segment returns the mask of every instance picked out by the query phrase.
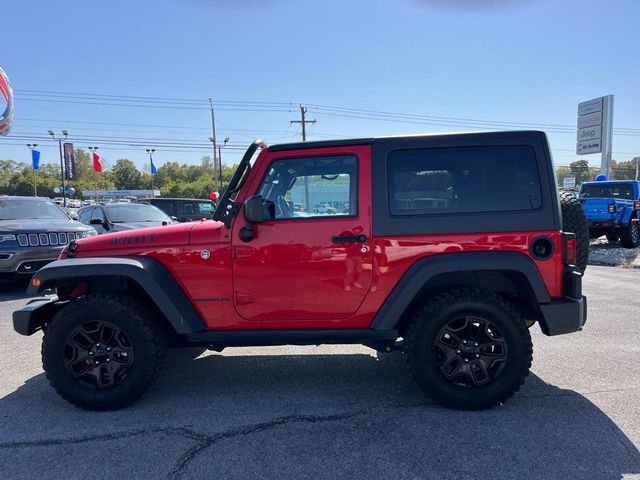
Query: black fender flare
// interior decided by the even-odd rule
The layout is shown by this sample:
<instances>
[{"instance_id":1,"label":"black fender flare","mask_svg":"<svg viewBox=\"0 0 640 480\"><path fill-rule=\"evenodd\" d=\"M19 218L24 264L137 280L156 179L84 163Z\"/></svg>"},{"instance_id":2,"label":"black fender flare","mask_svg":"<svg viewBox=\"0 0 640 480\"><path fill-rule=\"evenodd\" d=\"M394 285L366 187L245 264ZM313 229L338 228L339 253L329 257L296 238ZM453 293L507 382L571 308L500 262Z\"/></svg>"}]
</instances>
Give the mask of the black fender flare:
<instances>
[{"instance_id":1,"label":"black fender flare","mask_svg":"<svg viewBox=\"0 0 640 480\"><path fill-rule=\"evenodd\" d=\"M405 311L429 280L441 274L448 273L489 270L493 271L518 272L527 278L538 304L544 304L552 302L543 280L534 262L526 255L515 252L464 252L433 255L418 260L408 269L387 298L375 316L371 324L371 329L382 330L394 329Z\"/></svg>"},{"instance_id":2,"label":"black fender flare","mask_svg":"<svg viewBox=\"0 0 640 480\"><path fill-rule=\"evenodd\" d=\"M162 263L150 257L94 257L90 258L77 258L57 260L44 266L35 275L41 282L39 287L35 287L31 281L26 293L31 296L40 293L57 280L80 278L111 277L123 277L131 279L140 285L173 327L177 334L186 334L200 332L206 330L204 322L183 290Z\"/></svg>"}]
</instances>

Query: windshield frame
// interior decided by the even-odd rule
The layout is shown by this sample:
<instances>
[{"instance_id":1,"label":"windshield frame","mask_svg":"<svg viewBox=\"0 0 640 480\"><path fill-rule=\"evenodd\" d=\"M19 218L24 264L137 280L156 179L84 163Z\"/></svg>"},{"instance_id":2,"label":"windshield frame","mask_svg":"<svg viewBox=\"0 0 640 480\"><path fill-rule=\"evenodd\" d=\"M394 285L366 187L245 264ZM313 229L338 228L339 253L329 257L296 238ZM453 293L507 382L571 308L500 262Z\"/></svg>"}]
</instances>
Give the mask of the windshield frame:
<instances>
[{"instance_id":1,"label":"windshield frame","mask_svg":"<svg viewBox=\"0 0 640 480\"><path fill-rule=\"evenodd\" d=\"M239 208L239 204L235 200L239 192L244 185L249 176L252 166L251 161L254 154L258 148L263 149L268 147L262 139L256 139L248 148L233 175L213 214L212 219L222 221L228 229ZM230 197L235 193L237 195L233 198Z\"/></svg>"}]
</instances>

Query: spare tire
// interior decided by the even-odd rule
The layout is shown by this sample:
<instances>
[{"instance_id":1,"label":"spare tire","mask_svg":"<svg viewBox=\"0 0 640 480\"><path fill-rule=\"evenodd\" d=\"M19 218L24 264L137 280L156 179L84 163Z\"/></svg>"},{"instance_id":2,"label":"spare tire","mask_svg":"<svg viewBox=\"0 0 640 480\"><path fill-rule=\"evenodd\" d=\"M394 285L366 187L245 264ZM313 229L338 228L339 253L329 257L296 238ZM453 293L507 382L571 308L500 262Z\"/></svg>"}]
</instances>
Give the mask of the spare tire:
<instances>
[{"instance_id":1,"label":"spare tire","mask_svg":"<svg viewBox=\"0 0 640 480\"><path fill-rule=\"evenodd\" d=\"M588 223L584 211L580 202L573 193L566 191L560 191L560 198L563 226L563 231L575 233L576 239L576 265L582 274L584 272L588 263L589 245L589 232Z\"/></svg>"}]
</instances>

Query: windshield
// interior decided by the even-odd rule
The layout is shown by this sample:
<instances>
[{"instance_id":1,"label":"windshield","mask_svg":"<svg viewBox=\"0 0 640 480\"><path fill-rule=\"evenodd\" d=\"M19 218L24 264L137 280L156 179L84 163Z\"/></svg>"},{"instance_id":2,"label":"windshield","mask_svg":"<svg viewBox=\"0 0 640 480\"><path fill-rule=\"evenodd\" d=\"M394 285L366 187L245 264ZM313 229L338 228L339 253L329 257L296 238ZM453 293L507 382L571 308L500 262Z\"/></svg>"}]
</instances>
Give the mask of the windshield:
<instances>
[{"instance_id":1,"label":"windshield","mask_svg":"<svg viewBox=\"0 0 640 480\"><path fill-rule=\"evenodd\" d=\"M57 206L51 202L46 200L39 200L5 199L0 201L0 220L44 219L69 220L69 217Z\"/></svg>"},{"instance_id":2,"label":"windshield","mask_svg":"<svg viewBox=\"0 0 640 480\"><path fill-rule=\"evenodd\" d=\"M161 210L151 205L127 205L123 204L110 208L106 208L107 215L112 223L118 223L149 222L166 222L171 223L172 219Z\"/></svg>"},{"instance_id":3,"label":"windshield","mask_svg":"<svg viewBox=\"0 0 640 480\"><path fill-rule=\"evenodd\" d=\"M631 184L587 184L582 186L582 189L580 195L581 198L608 198L633 199L633 189Z\"/></svg>"}]
</instances>

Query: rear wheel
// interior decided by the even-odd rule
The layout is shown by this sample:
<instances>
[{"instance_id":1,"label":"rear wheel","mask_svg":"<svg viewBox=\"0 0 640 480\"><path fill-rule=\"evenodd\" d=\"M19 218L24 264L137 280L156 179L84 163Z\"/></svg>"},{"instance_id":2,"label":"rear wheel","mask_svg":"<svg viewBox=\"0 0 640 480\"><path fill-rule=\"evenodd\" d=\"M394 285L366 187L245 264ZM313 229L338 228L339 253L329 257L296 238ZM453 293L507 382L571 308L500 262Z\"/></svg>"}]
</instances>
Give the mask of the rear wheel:
<instances>
[{"instance_id":1,"label":"rear wheel","mask_svg":"<svg viewBox=\"0 0 640 480\"><path fill-rule=\"evenodd\" d=\"M576 265L581 273L585 271L588 263L589 245L590 231L589 233L588 222L581 204L572 192L560 191L560 201L562 214L563 228L564 231L574 233L576 237Z\"/></svg>"},{"instance_id":2,"label":"rear wheel","mask_svg":"<svg viewBox=\"0 0 640 480\"><path fill-rule=\"evenodd\" d=\"M640 244L640 228L639 223L635 221L631 221L628 227L622 230L620 237L621 245L626 248L637 248Z\"/></svg>"},{"instance_id":3,"label":"rear wheel","mask_svg":"<svg viewBox=\"0 0 640 480\"><path fill-rule=\"evenodd\" d=\"M91 294L73 301L56 314L48 326L42 345L42 359L44 369L51 385L65 400L79 407L91 410L114 410L132 403L148 389L160 372L166 356L167 338L163 327L147 308L128 294Z\"/></svg>"},{"instance_id":4,"label":"rear wheel","mask_svg":"<svg viewBox=\"0 0 640 480\"><path fill-rule=\"evenodd\" d=\"M521 386L529 372L532 360L532 344L528 329L519 313L508 303L493 293L477 289L456 289L447 292L418 308L405 335L405 352L410 370L418 385L436 402L451 408L469 410L485 409L498 405L510 398Z\"/></svg>"}]
</instances>

